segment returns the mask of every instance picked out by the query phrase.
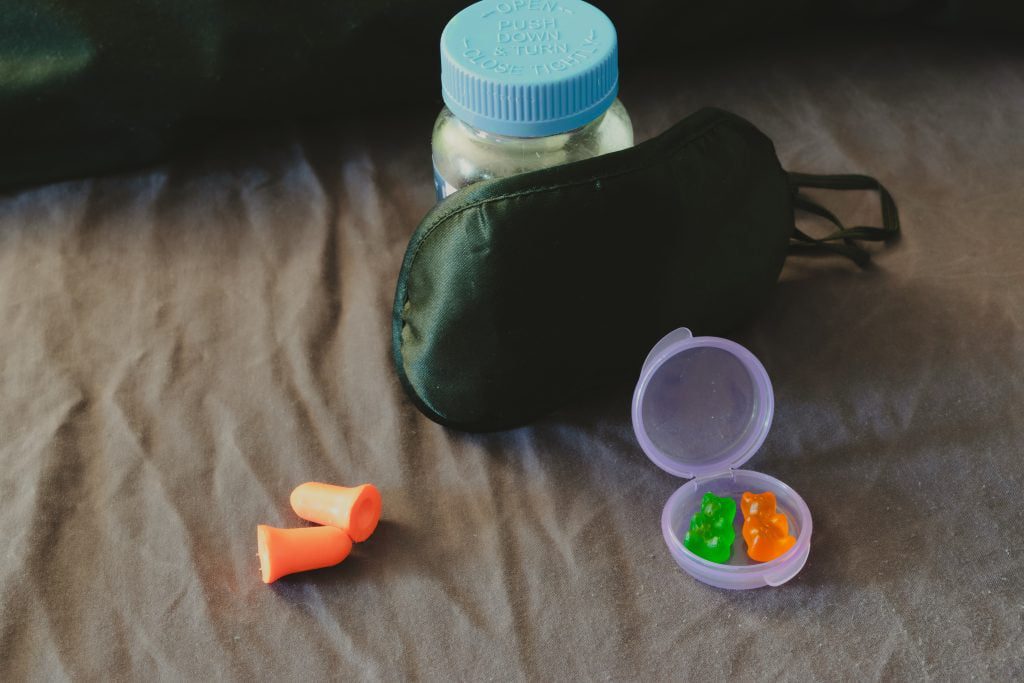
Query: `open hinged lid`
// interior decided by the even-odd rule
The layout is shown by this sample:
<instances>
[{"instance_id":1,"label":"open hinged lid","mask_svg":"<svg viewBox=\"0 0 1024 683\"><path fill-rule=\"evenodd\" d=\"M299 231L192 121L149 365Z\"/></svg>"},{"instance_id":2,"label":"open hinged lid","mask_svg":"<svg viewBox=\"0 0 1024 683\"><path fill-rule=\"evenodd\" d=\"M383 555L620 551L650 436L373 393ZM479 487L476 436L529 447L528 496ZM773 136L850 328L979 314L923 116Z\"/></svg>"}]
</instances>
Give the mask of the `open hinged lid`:
<instances>
[{"instance_id":1,"label":"open hinged lid","mask_svg":"<svg viewBox=\"0 0 1024 683\"><path fill-rule=\"evenodd\" d=\"M703 477L740 467L760 448L766 437L773 417L774 399L770 380L764 367L750 351L732 341L715 337L693 337L689 329L681 328L665 336L648 354L634 393L632 408L633 427L641 447L653 462L669 473L686 478Z\"/></svg>"}]
</instances>

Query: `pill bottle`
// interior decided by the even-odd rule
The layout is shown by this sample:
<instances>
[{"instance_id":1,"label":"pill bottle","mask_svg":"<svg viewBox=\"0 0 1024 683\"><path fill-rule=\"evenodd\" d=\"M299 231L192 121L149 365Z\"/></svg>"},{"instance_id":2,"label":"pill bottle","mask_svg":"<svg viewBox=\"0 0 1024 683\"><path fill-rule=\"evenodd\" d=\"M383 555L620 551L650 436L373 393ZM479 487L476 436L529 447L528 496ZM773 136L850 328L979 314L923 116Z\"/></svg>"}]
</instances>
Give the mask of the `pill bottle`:
<instances>
[{"instance_id":1,"label":"pill bottle","mask_svg":"<svg viewBox=\"0 0 1024 683\"><path fill-rule=\"evenodd\" d=\"M437 196L439 200L472 183L555 166L627 148L633 145L633 131L629 115L617 98L618 83L617 37L613 24L603 12L582 0L484 0L466 8L450 19L441 36L441 76L444 107L436 121L432 137L432 153Z\"/></svg>"}]
</instances>

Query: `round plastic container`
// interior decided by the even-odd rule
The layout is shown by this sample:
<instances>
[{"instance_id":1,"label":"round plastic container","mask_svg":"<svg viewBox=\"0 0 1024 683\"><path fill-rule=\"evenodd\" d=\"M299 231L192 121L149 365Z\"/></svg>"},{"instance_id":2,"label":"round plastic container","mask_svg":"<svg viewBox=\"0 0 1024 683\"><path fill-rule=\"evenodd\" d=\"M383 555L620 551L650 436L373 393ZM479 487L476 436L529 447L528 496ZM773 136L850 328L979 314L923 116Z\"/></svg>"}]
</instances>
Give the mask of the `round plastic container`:
<instances>
[{"instance_id":1,"label":"round plastic container","mask_svg":"<svg viewBox=\"0 0 1024 683\"><path fill-rule=\"evenodd\" d=\"M646 359L633 396L632 421L640 446L655 464L673 475L693 479L677 490L666 503L662 517L662 533L672 555L681 568L704 583L726 589L745 589L781 585L795 576L803 567L809 554L812 531L812 517L804 500L788 485L769 475L738 468L755 454L765 440L772 421L775 402L766 370L753 354L735 342L715 337L693 337L689 329L681 328L659 340ZM741 532L743 517L738 505L743 491L775 493L778 510L786 515L796 543L784 555L763 564L749 559ZM705 492L730 497L737 501L736 537L728 564L718 564L701 558L683 546L683 538Z\"/></svg>"}]
</instances>

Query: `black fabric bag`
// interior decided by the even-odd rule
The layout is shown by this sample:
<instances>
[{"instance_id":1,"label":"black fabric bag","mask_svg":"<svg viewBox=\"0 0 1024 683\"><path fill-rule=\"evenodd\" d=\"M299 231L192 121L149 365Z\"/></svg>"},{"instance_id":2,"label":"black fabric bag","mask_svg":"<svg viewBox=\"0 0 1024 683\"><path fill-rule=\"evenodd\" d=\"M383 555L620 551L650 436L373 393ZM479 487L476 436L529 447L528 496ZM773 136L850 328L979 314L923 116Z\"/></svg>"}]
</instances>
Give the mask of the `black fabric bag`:
<instances>
[{"instance_id":1,"label":"black fabric bag","mask_svg":"<svg viewBox=\"0 0 1024 683\"><path fill-rule=\"evenodd\" d=\"M900 231L895 206L885 189L866 176L812 176L787 174L779 164L772 142L749 122L722 110L708 109L695 113L660 136L631 149L541 171L478 183L455 193L429 211L411 239L400 274L393 314L393 353L397 371L408 394L429 418L446 425L475 432L519 426L607 383L635 374L650 347L667 331L685 325L698 334L721 334L750 316L772 291L790 247L838 252L864 263L869 255L852 241L890 239ZM830 212L799 194L799 186L878 190L883 198L883 228L844 228ZM837 224L836 233L816 240L795 229L794 208L807 209Z\"/></svg>"},{"instance_id":2,"label":"black fabric bag","mask_svg":"<svg viewBox=\"0 0 1024 683\"><path fill-rule=\"evenodd\" d=\"M150 163L244 125L368 115L422 105L425 122L441 107L438 74L438 41L445 23L471 0L307 0L301 3L255 0L3 0L0 15L0 191L32 183L122 169ZM777 0L771 3L749 0L720 3L668 3L657 0L601 0L597 2L617 26L624 66L634 69L653 62L664 66L694 57L681 52L681 47L708 44L725 51L745 37L771 36L776 41L791 32L862 22L866 28L891 25L901 17L910 25L934 23L1019 31L1024 24L1022 9L1008 0L895 0L884 3L866 0Z\"/></svg>"}]
</instances>

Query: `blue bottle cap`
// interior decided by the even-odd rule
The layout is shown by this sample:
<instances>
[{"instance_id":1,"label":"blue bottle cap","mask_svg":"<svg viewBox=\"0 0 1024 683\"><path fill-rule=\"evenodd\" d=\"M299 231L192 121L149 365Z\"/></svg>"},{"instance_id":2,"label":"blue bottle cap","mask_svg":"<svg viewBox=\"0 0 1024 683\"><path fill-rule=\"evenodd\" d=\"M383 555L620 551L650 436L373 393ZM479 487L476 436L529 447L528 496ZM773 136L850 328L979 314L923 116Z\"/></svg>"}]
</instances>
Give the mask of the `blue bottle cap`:
<instances>
[{"instance_id":1,"label":"blue bottle cap","mask_svg":"<svg viewBox=\"0 0 1024 683\"><path fill-rule=\"evenodd\" d=\"M614 102L618 88L617 38L613 24L602 11L581 0L483 0L464 9L451 19L441 35L442 96L447 107L460 119L474 127L500 135L534 137L557 134L583 126L604 112Z\"/></svg>"}]
</instances>

